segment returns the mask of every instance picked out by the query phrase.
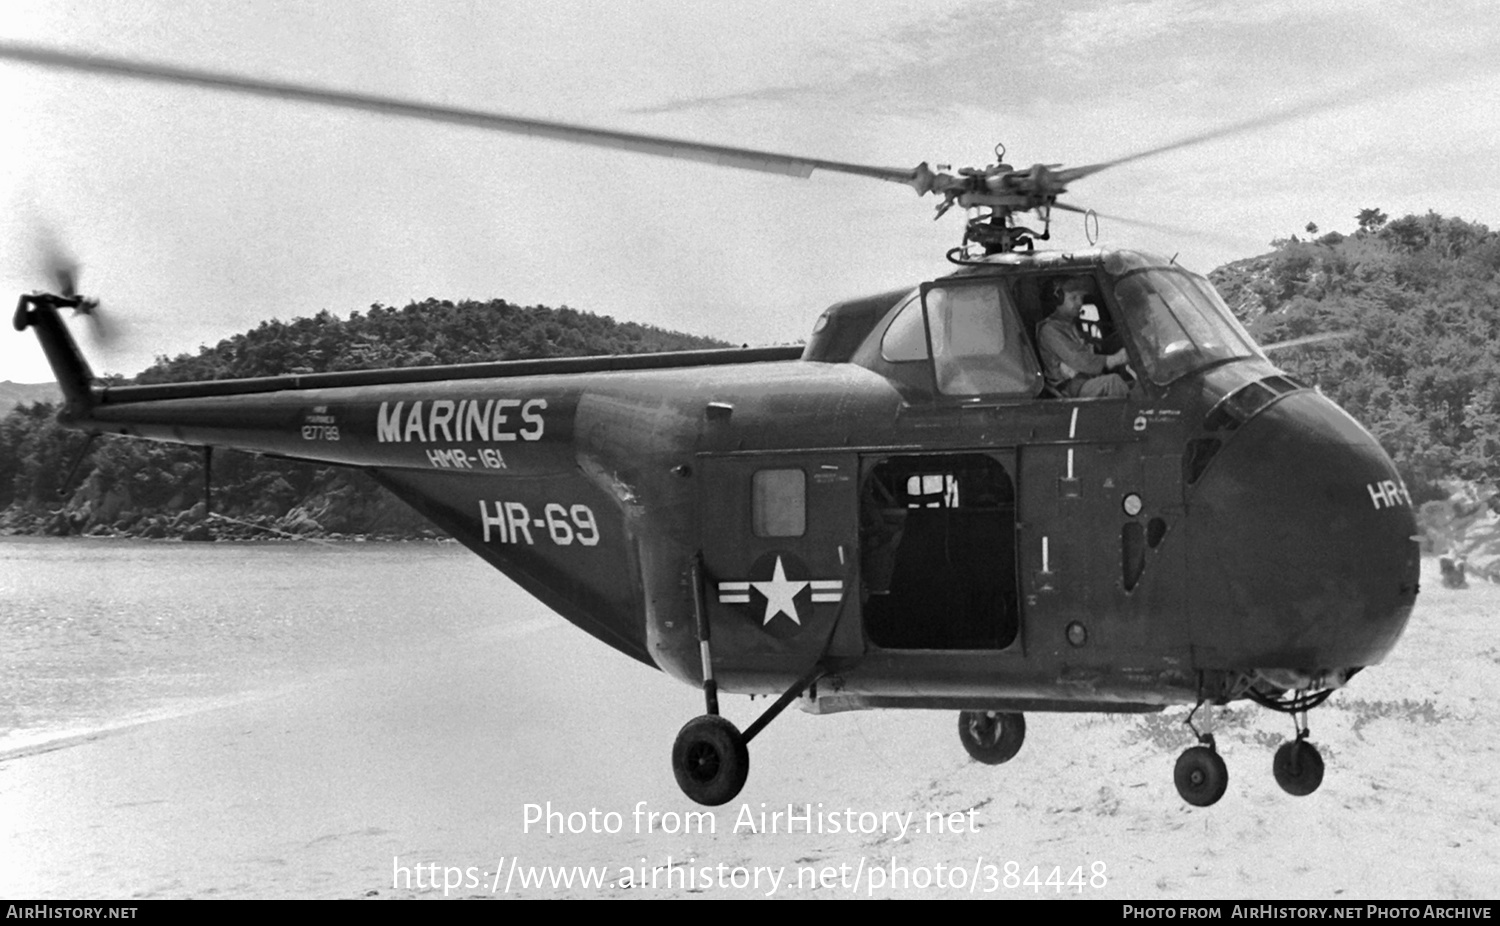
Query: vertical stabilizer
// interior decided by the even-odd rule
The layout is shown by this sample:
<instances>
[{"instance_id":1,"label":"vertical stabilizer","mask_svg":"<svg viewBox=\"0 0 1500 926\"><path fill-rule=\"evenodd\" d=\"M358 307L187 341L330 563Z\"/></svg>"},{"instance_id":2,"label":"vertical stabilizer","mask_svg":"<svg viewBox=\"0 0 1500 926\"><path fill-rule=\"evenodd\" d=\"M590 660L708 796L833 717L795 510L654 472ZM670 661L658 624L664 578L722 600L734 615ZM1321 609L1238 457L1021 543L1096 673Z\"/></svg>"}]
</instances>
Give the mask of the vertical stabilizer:
<instances>
[{"instance_id":1,"label":"vertical stabilizer","mask_svg":"<svg viewBox=\"0 0 1500 926\"><path fill-rule=\"evenodd\" d=\"M28 327L34 328L65 399L65 417L81 417L93 406L92 383L95 376L57 310L61 307L80 308L88 301L78 296L62 297L45 294L27 294L20 298L13 321L17 331L24 331Z\"/></svg>"}]
</instances>

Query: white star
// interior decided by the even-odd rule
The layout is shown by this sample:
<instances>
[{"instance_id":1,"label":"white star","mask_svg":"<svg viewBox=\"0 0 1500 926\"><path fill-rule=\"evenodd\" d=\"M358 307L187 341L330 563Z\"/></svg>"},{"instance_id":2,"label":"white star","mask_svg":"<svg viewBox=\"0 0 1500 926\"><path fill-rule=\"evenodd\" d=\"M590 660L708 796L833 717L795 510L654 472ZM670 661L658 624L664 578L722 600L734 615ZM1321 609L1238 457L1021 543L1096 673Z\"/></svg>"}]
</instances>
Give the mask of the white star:
<instances>
[{"instance_id":1,"label":"white star","mask_svg":"<svg viewBox=\"0 0 1500 926\"><path fill-rule=\"evenodd\" d=\"M809 584L807 581L789 581L785 575L781 558L777 556L771 581L754 581L749 583L766 598L766 608L763 626L769 623L771 619L779 614L785 614L800 626L800 621L794 601L795 596Z\"/></svg>"}]
</instances>

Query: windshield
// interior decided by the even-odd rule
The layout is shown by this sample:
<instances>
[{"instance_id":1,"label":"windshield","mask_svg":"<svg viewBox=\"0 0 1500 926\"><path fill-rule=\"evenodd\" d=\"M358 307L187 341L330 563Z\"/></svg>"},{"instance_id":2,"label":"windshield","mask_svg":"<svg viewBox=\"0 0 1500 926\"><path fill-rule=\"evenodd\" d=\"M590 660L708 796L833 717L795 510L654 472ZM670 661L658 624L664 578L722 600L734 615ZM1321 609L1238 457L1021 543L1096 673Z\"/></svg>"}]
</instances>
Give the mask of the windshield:
<instances>
[{"instance_id":1,"label":"windshield","mask_svg":"<svg viewBox=\"0 0 1500 926\"><path fill-rule=\"evenodd\" d=\"M1129 274L1117 283L1115 293L1128 327L1134 334L1148 378L1155 383L1163 386L1188 373L1221 361L1260 355L1259 349L1206 279L1180 271L1158 269Z\"/></svg>"}]
</instances>

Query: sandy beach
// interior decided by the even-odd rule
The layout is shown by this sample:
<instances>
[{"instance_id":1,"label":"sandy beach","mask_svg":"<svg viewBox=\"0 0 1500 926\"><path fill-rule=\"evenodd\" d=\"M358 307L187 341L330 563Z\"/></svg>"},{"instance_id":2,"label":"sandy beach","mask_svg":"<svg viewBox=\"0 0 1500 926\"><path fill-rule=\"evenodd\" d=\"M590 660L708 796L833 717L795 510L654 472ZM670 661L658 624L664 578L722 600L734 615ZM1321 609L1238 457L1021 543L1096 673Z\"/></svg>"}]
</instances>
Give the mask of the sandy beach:
<instances>
[{"instance_id":1,"label":"sandy beach","mask_svg":"<svg viewBox=\"0 0 1500 926\"><path fill-rule=\"evenodd\" d=\"M1445 590L1430 567L1413 621L1391 660L1362 674L1310 719L1329 769L1322 789L1306 799L1286 796L1270 776L1273 746L1292 732L1290 720L1243 703L1217 713L1216 731L1231 774L1227 797L1210 809L1188 808L1172 788L1172 763L1190 741L1177 710L1150 717L1029 715L1027 742L1017 759L1002 767L979 766L962 751L950 712L883 712L814 717L789 710L752 743L750 780L738 799L708 814L678 793L667 758L678 727L701 710L700 694L599 646L497 578L488 602L507 619L348 665L107 729L70 735L0 753L0 895L53 898L743 897L1084 897L1126 899L1471 899L1500 897L1500 728L1495 705L1500 696L1500 586ZM743 728L767 703L729 695L724 712Z\"/></svg>"}]
</instances>

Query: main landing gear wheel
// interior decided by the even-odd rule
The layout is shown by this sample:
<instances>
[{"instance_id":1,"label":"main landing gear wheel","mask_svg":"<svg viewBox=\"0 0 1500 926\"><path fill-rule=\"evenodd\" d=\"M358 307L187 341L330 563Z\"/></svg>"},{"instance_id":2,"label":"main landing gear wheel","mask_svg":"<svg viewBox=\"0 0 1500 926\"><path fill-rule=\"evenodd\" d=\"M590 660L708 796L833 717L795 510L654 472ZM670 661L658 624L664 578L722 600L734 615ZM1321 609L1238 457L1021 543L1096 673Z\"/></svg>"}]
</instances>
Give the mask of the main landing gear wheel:
<instances>
[{"instance_id":1,"label":"main landing gear wheel","mask_svg":"<svg viewBox=\"0 0 1500 926\"><path fill-rule=\"evenodd\" d=\"M1317 790L1323 780L1325 767L1323 759L1315 746L1300 738L1283 744L1276 752L1273 761L1273 774L1278 785L1287 793L1296 796L1306 796Z\"/></svg>"},{"instance_id":2,"label":"main landing gear wheel","mask_svg":"<svg viewBox=\"0 0 1500 926\"><path fill-rule=\"evenodd\" d=\"M744 737L733 724L720 715L703 715L690 720L679 733L672 749L672 765L677 782L684 793L695 802L708 806L718 806L732 800L741 790L748 776L749 756Z\"/></svg>"},{"instance_id":3,"label":"main landing gear wheel","mask_svg":"<svg viewBox=\"0 0 1500 926\"><path fill-rule=\"evenodd\" d=\"M1226 792L1228 779L1227 766L1212 745L1198 745L1185 750L1177 761L1174 773L1174 782L1179 793L1184 800L1195 806L1205 807L1216 803Z\"/></svg>"},{"instance_id":4,"label":"main landing gear wheel","mask_svg":"<svg viewBox=\"0 0 1500 926\"><path fill-rule=\"evenodd\" d=\"M959 716L959 734L966 751L976 760L986 764L997 765L1007 762L1017 754L1023 744L1025 736L1024 714L1017 712L1002 712L962 711Z\"/></svg>"}]
</instances>

